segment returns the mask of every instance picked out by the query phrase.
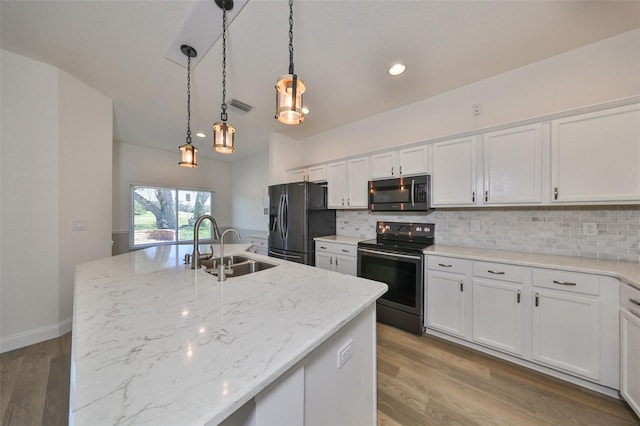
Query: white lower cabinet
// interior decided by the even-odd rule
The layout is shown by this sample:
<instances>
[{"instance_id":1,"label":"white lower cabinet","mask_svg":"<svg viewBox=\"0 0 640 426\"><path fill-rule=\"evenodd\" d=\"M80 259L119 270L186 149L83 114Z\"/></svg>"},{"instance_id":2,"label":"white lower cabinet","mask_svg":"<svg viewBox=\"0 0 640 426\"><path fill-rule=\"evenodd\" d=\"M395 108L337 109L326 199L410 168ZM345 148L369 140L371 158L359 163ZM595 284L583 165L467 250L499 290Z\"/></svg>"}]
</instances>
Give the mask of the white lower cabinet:
<instances>
[{"instance_id":1,"label":"white lower cabinet","mask_svg":"<svg viewBox=\"0 0 640 426\"><path fill-rule=\"evenodd\" d=\"M517 355L522 355L522 319L523 313L521 284L478 278L474 278L473 283L473 341L492 347L496 349Z\"/></svg>"},{"instance_id":2,"label":"white lower cabinet","mask_svg":"<svg viewBox=\"0 0 640 426\"><path fill-rule=\"evenodd\" d=\"M268 255L268 237L264 236L248 236L247 239L252 246L249 251L254 253L259 254L266 256Z\"/></svg>"},{"instance_id":3,"label":"white lower cabinet","mask_svg":"<svg viewBox=\"0 0 640 426\"><path fill-rule=\"evenodd\" d=\"M473 341L513 355L523 356L523 305L524 301L522 279L522 268L517 266L475 261L473 265Z\"/></svg>"},{"instance_id":4,"label":"white lower cabinet","mask_svg":"<svg viewBox=\"0 0 640 426\"><path fill-rule=\"evenodd\" d=\"M633 288L625 283L621 288L620 332L621 361L620 368L620 392L623 397L636 414L640 417L640 290Z\"/></svg>"},{"instance_id":5,"label":"white lower cabinet","mask_svg":"<svg viewBox=\"0 0 640 426\"><path fill-rule=\"evenodd\" d=\"M345 244L322 241L315 241L315 266L322 269L330 270L354 276L357 276L357 245Z\"/></svg>"},{"instance_id":6,"label":"white lower cabinet","mask_svg":"<svg viewBox=\"0 0 640 426\"><path fill-rule=\"evenodd\" d=\"M534 292L532 357L536 361L592 379L599 380L600 350L600 317L599 282L597 276L550 270L538 269L533 271L533 286Z\"/></svg>"},{"instance_id":7,"label":"white lower cabinet","mask_svg":"<svg viewBox=\"0 0 640 426\"><path fill-rule=\"evenodd\" d=\"M445 338L450 338L466 345L509 359L526 361L530 366L568 380L569 376L581 384L603 392L620 389L620 358L632 377L627 383L629 398L637 403L640 399L640 305L638 316L618 315L620 304L620 285L617 279L597 275L495 262L473 261L469 259L427 255L425 315L427 331ZM622 336L628 340L620 356L620 322ZM637 298L640 302L640 290Z\"/></svg>"},{"instance_id":8,"label":"white lower cabinet","mask_svg":"<svg viewBox=\"0 0 640 426\"><path fill-rule=\"evenodd\" d=\"M470 332L468 325L471 319L469 315L471 288L469 277L471 266L470 261L455 258L437 257L429 256L427 260L427 282L425 294L426 326L433 329L458 337L467 338Z\"/></svg>"}]
</instances>

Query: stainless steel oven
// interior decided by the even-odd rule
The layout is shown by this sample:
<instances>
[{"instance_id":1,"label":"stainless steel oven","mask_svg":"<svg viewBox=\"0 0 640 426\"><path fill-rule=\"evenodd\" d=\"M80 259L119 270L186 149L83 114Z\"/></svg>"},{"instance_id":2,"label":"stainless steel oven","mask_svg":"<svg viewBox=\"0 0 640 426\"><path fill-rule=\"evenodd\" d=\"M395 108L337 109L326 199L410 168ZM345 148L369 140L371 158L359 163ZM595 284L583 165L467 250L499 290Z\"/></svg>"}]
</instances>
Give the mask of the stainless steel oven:
<instances>
[{"instance_id":1,"label":"stainless steel oven","mask_svg":"<svg viewBox=\"0 0 640 426\"><path fill-rule=\"evenodd\" d=\"M423 307L424 293L424 278L423 249L433 243L434 224L386 222L377 222L377 239L365 241L358 243L358 258L357 262L358 276L386 283L390 288L377 302L377 317L378 321L392 325L418 335L422 334L424 327L424 311Z\"/></svg>"}]
</instances>

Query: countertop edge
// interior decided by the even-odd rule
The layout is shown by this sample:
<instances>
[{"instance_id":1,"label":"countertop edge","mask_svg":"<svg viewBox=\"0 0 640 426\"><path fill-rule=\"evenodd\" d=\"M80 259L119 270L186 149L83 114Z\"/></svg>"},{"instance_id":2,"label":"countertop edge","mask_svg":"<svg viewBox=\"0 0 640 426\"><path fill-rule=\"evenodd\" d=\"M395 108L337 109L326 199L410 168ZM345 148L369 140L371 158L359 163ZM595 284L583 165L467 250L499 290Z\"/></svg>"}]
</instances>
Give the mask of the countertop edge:
<instances>
[{"instance_id":1,"label":"countertop edge","mask_svg":"<svg viewBox=\"0 0 640 426\"><path fill-rule=\"evenodd\" d=\"M497 250L439 245L432 245L422 252L427 255L445 256L480 261L492 261L500 263L560 270L608 276L619 279L640 290L640 263L625 261L602 260L587 258L567 256L558 256L532 253L516 252L509 252Z\"/></svg>"}]
</instances>

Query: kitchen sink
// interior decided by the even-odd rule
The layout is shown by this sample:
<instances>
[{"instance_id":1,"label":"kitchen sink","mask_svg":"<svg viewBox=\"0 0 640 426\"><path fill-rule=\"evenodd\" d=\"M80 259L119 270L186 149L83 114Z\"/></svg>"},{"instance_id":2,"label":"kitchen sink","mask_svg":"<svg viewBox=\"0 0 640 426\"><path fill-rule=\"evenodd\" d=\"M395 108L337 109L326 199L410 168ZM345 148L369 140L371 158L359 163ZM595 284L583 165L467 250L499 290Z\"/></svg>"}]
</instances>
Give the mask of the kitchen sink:
<instances>
[{"instance_id":1,"label":"kitchen sink","mask_svg":"<svg viewBox=\"0 0 640 426\"><path fill-rule=\"evenodd\" d=\"M269 269L278 265L274 264L236 255L232 255L223 257L226 266L225 275L228 278L246 275L268 269ZM211 259L201 262L201 264L207 266L206 272L207 272L213 275L218 275L218 269L216 268L219 264L219 258L215 259Z\"/></svg>"},{"instance_id":2,"label":"kitchen sink","mask_svg":"<svg viewBox=\"0 0 640 426\"><path fill-rule=\"evenodd\" d=\"M223 256L223 263L228 266L229 262L233 265L252 260L254 260L247 257L238 255ZM208 269L216 269L219 264L220 260L220 256L214 257L209 258L205 259L201 259L200 264L201 266L205 266Z\"/></svg>"}]
</instances>

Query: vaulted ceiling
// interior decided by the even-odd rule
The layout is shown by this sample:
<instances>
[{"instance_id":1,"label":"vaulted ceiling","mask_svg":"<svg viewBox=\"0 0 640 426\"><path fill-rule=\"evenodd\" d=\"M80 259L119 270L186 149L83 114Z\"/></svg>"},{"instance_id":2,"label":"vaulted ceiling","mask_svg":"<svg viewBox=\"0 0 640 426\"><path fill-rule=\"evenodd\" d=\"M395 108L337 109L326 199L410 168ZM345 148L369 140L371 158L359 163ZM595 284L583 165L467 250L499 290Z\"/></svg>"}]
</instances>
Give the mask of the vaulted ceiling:
<instances>
[{"instance_id":1,"label":"vaulted ceiling","mask_svg":"<svg viewBox=\"0 0 640 426\"><path fill-rule=\"evenodd\" d=\"M206 139L193 138L202 155L229 162L266 149L269 132L278 132L292 138L302 139L342 125L459 87L578 47L640 27L640 1L557 1L296 0L294 4L294 50L295 70L306 82L305 104L312 110L302 125L287 126L274 121L274 85L279 75L288 73L288 1L282 0L236 0L235 16L229 26L227 48L227 103L233 98L254 106L250 112L229 108L229 122L237 128L237 153L230 156L211 152L211 125L220 118L222 58L221 43L222 13L216 7L210 19L197 11L199 1L128 0L42 1L0 1L0 46L4 49L50 64L80 79L114 101L114 137L117 141L171 150L184 143L186 132L186 68L164 56L183 41L176 39L181 33L206 34L216 43L209 50L202 48L192 76L192 132L203 131L208 135ZM389 77L386 69L397 60L406 63L407 71L399 77Z\"/></svg>"}]
</instances>

